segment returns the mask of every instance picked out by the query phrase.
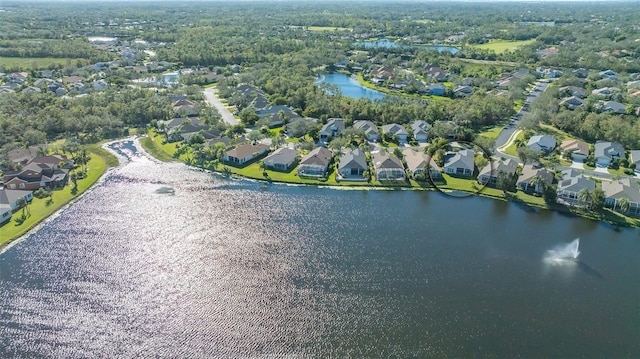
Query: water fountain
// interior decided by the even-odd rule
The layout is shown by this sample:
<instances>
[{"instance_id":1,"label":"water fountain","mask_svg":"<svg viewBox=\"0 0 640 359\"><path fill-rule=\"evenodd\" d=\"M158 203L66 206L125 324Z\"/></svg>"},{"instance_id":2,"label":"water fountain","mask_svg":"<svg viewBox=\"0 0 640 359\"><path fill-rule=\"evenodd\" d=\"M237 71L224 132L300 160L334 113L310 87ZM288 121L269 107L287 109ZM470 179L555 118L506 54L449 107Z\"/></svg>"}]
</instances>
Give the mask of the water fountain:
<instances>
[{"instance_id":1,"label":"water fountain","mask_svg":"<svg viewBox=\"0 0 640 359\"><path fill-rule=\"evenodd\" d=\"M578 257L580 253L579 248L579 243L580 239L576 238L571 242L567 244L562 244L557 246L553 249L549 250L545 253L544 260L546 263L559 264L565 264L576 263Z\"/></svg>"}]
</instances>

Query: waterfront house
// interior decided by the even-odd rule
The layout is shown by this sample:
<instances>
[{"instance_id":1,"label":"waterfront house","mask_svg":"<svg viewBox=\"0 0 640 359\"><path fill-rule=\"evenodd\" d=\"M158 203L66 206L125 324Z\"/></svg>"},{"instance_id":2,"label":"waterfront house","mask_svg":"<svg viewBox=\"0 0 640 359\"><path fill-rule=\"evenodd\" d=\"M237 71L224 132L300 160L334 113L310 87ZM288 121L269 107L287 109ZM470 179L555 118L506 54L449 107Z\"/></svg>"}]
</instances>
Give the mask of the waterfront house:
<instances>
[{"instance_id":1,"label":"waterfront house","mask_svg":"<svg viewBox=\"0 0 640 359\"><path fill-rule=\"evenodd\" d=\"M524 165L521 173L515 185L520 189L525 192L542 194L545 185L547 186L552 184L554 179L554 173L543 168L538 168L530 164ZM539 183L533 178L539 178L543 183Z\"/></svg>"},{"instance_id":2,"label":"waterfront house","mask_svg":"<svg viewBox=\"0 0 640 359\"><path fill-rule=\"evenodd\" d=\"M478 180L479 184L487 185L495 187L496 186L499 173L504 173L511 177L515 175L518 165L517 161L510 159L505 160L500 160L493 162L490 161L479 173Z\"/></svg>"},{"instance_id":3,"label":"waterfront house","mask_svg":"<svg viewBox=\"0 0 640 359\"><path fill-rule=\"evenodd\" d=\"M19 209L19 202L22 198L26 203L33 201L33 192L29 190L18 190L2 189L0 192L0 205L4 205L8 207L10 211L14 212Z\"/></svg>"},{"instance_id":4,"label":"waterfront house","mask_svg":"<svg viewBox=\"0 0 640 359\"><path fill-rule=\"evenodd\" d=\"M262 144L253 144L245 143L239 145L235 148L226 152L223 158L223 161L229 164L236 166L240 166L244 165L261 156L265 154L269 151L269 146Z\"/></svg>"},{"instance_id":5,"label":"waterfront house","mask_svg":"<svg viewBox=\"0 0 640 359\"><path fill-rule=\"evenodd\" d=\"M363 130L365 133L365 135L368 140L373 142L378 141L379 137L379 135L377 127L374 123L368 120L359 120L354 122L353 127L357 129Z\"/></svg>"},{"instance_id":6,"label":"waterfront house","mask_svg":"<svg viewBox=\"0 0 640 359\"><path fill-rule=\"evenodd\" d=\"M583 141L575 140L566 140L561 143L560 147L563 153L567 151L571 151L571 156L570 160L578 162L583 162L589 154L589 145Z\"/></svg>"},{"instance_id":7,"label":"waterfront house","mask_svg":"<svg viewBox=\"0 0 640 359\"><path fill-rule=\"evenodd\" d=\"M388 133L397 137L399 144L404 144L408 141L407 140L408 133L404 127L404 126L397 124L393 123L391 124L383 125L382 128L383 135Z\"/></svg>"},{"instance_id":8,"label":"waterfront house","mask_svg":"<svg viewBox=\"0 0 640 359\"><path fill-rule=\"evenodd\" d=\"M533 135L529 140L526 147L535 151L542 152L547 154L553 150L556 146L556 140L554 136L546 135Z\"/></svg>"},{"instance_id":9,"label":"waterfront house","mask_svg":"<svg viewBox=\"0 0 640 359\"><path fill-rule=\"evenodd\" d=\"M625 157L625 152L624 148L621 144L613 142L607 141L596 141L594 152L594 156L598 165L603 167L607 167L611 162Z\"/></svg>"},{"instance_id":10,"label":"waterfront house","mask_svg":"<svg viewBox=\"0 0 640 359\"><path fill-rule=\"evenodd\" d=\"M574 169L564 169L561 174L561 178L559 181L557 189L557 194L558 202L570 205L585 205L589 203L578 199L580 191L585 189L591 193L595 188L595 181L584 176Z\"/></svg>"},{"instance_id":11,"label":"waterfront house","mask_svg":"<svg viewBox=\"0 0 640 359\"><path fill-rule=\"evenodd\" d=\"M415 151L411 148L407 148L403 150L403 155L409 171L414 179L417 174L423 174L428 177L431 176L433 169L439 174L440 173L436 165L434 169L433 167L434 161L432 161L431 157L424 153ZM425 172L429 169L430 173Z\"/></svg>"},{"instance_id":12,"label":"waterfront house","mask_svg":"<svg viewBox=\"0 0 640 359\"><path fill-rule=\"evenodd\" d=\"M359 149L354 149L342 155L339 160L338 170L340 175L343 179L364 179L363 173L368 170L368 166L364 152Z\"/></svg>"},{"instance_id":13,"label":"waterfront house","mask_svg":"<svg viewBox=\"0 0 640 359\"><path fill-rule=\"evenodd\" d=\"M413 136L418 142L423 143L428 141L428 131L431 126L430 124L425 121L422 120L412 121L411 125Z\"/></svg>"},{"instance_id":14,"label":"waterfront house","mask_svg":"<svg viewBox=\"0 0 640 359\"><path fill-rule=\"evenodd\" d=\"M0 203L0 225L2 225L6 223L11 220L12 215L12 211L9 205L3 204Z\"/></svg>"},{"instance_id":15,"label":"waterfront house","mask_svg":"<svg viewBox=\"0 0 640 359\"><path fill-rule=\"evenodd\" d=\"M468 177L473 175L475 166L474 163L474 151L470 149L463 149L457 152L450 152L446 154L444 166L444 170L446 174L460 176L466 176Z\"/></svg>"},{"instance_id":16,"label":"waterfront house","mask_svg":"<svg viewBox=\"0 0 640 359\"><path fill-rule=\"evenodd\" d=\"M316 147L301 159L297 172L299 176L314 177L324 177L328 169L332 159L332 151L323 147Z\"/></svg>"},{"instance_id":17,"label":"waterfront house","mask_svg":"<svg viewBox=\"0 0 640 359\"><path fill-rule=\"evenodd\" d=\"M278 171L287 172L291 170L296 164L298 159L298 152L292 149L284 147L285 148L280 148L265 158L263 161L265 168L266 168Z\"/></svg>"},{"instance_id":18,"label":"waterfront house","mask_svg":"<svg viewBox=\"0 0 640 359\"><path fill-rule=\"evenodd\" d=\"M380 181L402 181L406 179L406 173L401 160L392 154L382 151L380 151L373 154L373 162L376 178Z\"/></svg>"},{"instance_id":19,"label":"waterfront house","mask_svg":"<svg viewBox=\"0 0 640 359\"><path fill-rule=\"evenodd\" d=\"M45 187L48 188L57 188L64 187L68 181L69 168L73 167L73 162L60 155L55 155L51 156L37 157L30 161L20 170L4 172L4 186L9 189L34 190Z\"/></svg>"},{"instance_id":20,"label":"waterfront house","mask_svg":"<svg viewBox=\"0 0 640 359\"><path fill-rule=\"evenodd\" d=\"M604 193L605 201L605 205L619 211L627 213L636 216L640 215L640 186L637 181L628 177L612 181L602 180L602 189ZM621 203L624 207L624 201L626 200L628 208L621 208Z\"/></svg>"},{"instance_id":21,"label":"waterfront house","mask_svg":"<svg viewBox=\"0 0 640 359\"><path fill-rule=\"evenodd\" d=\"M340 118L330 118L325 125L324 124L319 132L319 137L320 141L327 141L334 137L337 137L345 128L344 119Z\"/></svg>"},{"instance_id":22,"label":"waterfront house","mask_svg":"<svg viewBox=\"0 0 640 359\"><path fill-rule=\"evenodd\" d=\"M207 133L209 130L209 126L207 125L197 117L192 117L188 118L176 118L166 121L158 121L158 127L160 131L164 131L167 141L172 142L187 140L195 133L201 132L206 139L214 138L220 133Z\"/></svg>"}]
</instances>

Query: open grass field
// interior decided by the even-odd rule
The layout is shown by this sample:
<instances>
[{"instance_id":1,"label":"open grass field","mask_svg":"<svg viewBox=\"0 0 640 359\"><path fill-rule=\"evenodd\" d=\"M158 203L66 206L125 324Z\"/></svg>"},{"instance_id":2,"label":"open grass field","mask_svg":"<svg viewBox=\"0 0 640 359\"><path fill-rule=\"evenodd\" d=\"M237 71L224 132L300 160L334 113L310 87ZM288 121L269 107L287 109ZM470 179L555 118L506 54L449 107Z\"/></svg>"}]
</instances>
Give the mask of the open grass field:
<instances>
[{"instance_id":1,"label":"open grass field","mask_svg":"<svg viewBox=\"0 0 640 359\"><path fill-rule=\"evenodd\" d=\"M6 244L22 235L85 191L97 181L104 173L108 168L118 164L118 159L97 145L89 147L90 156L90 160L87 166L88 168L87 177L77 180L78 191L72 192L73 184L70 183L62 189L52 191L52 203L47 204L47 199L42 199L34 198L29 207L30 216L27 217L25 221L20 224L15 221L22 215L22 209L15 212L11 220L0 228L0 247Z\"/></svg>"},{"instance_id":2,"label":"open grass field","mask_svg":"<svg viewBox=\"0 0 640 359\"><path fill-rule=\"evenodd\" d=\"M18 69L22 70L27 71L34 69L40 69L47 68L50 64L64 65L72 59L58 58L28 58L6 57L0 57L0 68L5 68Z\"/></svg>"},{"instance_id":3,"label":"open grass field","mask_svg":"<svg viewBox=\"0 0 640 359\"><path fill-rule=\"evenodd\" d=\"M501 132L503 128L503 126L495 126L497 127L489 128L479 133L478 135L481 136L494 140L498 137Z\"/></svg>"},{"instance_id":4,"label":"open grass field","mask_svg":"<svg viewBox=\"0 0 640 359\"><path fill-rule=\"evenodd\" d=\"M476 45L472 45L477 48L491 50L497 53L502 53L506 51L512 51L517 49L520 47L533 43L536 40L530 39L532 40L516 41L505 40L493 39L495 40L490 40L490 42L486 44Z\"/></svg>"}]
</instances>

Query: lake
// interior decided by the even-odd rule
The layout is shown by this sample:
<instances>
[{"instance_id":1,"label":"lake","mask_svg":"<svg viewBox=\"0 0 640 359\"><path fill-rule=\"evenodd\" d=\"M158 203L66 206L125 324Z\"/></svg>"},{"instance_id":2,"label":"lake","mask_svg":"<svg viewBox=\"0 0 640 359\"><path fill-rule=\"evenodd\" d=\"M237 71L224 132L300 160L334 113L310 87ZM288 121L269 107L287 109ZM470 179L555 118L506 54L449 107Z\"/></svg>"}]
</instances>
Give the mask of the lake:
<instances>
[{"instance_id":1,"label":"lake","mask_svg":"<svg viewBox=\"0 0 640 359\"><path fill-rule=\"evenodd\" d=\"M316 83L324 83L338 86L342 95L354 98L360 98L364 97L372 100L381 99L386 95L384 93L370 89L360 84L357 79L346 74L337 72L335 73L321 73Z\"/></svg>"},{"instance_id":2,"label":"lake","mask_svg":"<svg viewBox=\"0 0 640 359\"><path fill-rule=\"evenodd\" d=\"M0 254L0 357L162 357L185 358L289 356L294 357L571 357L616 358L640 356L640 266L640 233L546 211L531 211L518 205L476 197L455 199L436 192L352 190L282 185L222 178L175 163L158 163L140 154L130 142L115 146L125 164L109 172L100 184L29 237ZM579 257L548 259L550 253L563 253L579 237Z\"/></svg>"},{"instance_id":3,"label":"lake","mask_svg":"<svg viewBox=\"0 0 640 359\"><path fill-rule=\"evenodd\" d=\"M458 48L450 46L423 45L413 45L399 44L388 39L384 38L379 40L373 41L362 41L354 42L353 45L355 46L367 48L418 48L430 50L434 50L440 52L448 51L452 54L456 54L460 51Z\"/></svg>"}]
</instances>

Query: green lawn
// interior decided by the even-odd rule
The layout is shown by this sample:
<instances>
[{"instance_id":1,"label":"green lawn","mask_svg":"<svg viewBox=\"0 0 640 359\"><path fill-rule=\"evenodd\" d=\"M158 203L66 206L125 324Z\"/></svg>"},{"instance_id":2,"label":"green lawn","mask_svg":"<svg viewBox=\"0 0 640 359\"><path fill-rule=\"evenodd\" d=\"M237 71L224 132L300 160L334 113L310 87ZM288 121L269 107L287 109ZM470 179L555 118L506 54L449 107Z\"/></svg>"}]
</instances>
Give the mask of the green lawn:
<instances>
[{"instance_id":1,"label":"green lawn","mask_svg":"<svg viewBox=\"0 0 640 359\"><path fill-rule=\"evenodd\" d=\"M0 67L12 68L13 69L18 68L22 70L27 71L35 69L42 69L47 67L52 64L61 65L65 65L67 61L71 61L75 59L59 58L30 58L8 57L0 57Z\"/></svg>"},{"instance_id":2,"label":"green lawn","mask_svg":"<svg viewBox=\"0 0 640 359\"><path fill-rule=\"evenodd\" d=\"M13 214L11 221L1 227L2 235L0 239L0 247L23 234L85 191L99 179L109 166L110 167L118 164L118 159L97 145L89 147L90 155L90 160L87 166L88 170L86 178L77 180L78 188L77 193L73 194L72 189L73 185L71 183L62 189L53 191L52 199L54 203L46 205L47 199L40 199L34 198L32 202L29 206L30 216L22 223L18 225L17 219L21 216L22 209Z\"/></svg>"},{"instance_id":3,"label":"green lawn","mask_svg":"<svg viewBox=\"0 0 640 359\"><path fill-rule=\"evenodd\" d=\"M512 51L518 49L518 48L535 42L534 39L519 41L504 40L496 39L492 39L489 43L485 44L477 45L471 45L477 48L491 50L497 53L502 53L506 51Z\"/></svg>"},{"instance_id":4,"label":"green lawn","mask_svg":"<svg viewBox=\"0 0 640 359\"><path fill-rule=\"evenodd\" d=\"M154 157L161 161L166 162L170 162L176 160L161 148L158 146L153 137L145 137L140 139L140 143L145 150Z\"/></svg>"},{"instance_id":5,"label":"green lawn","mask_svg":"<svg viewBox=\"0 0 640 359\"><path fill-rule=\"evenodd\" d=\"M483 131L477 135L481 136L494 140L498 137L501 132L503 128L502 126L498 126Z\"/></svg>"}]
</instances>

